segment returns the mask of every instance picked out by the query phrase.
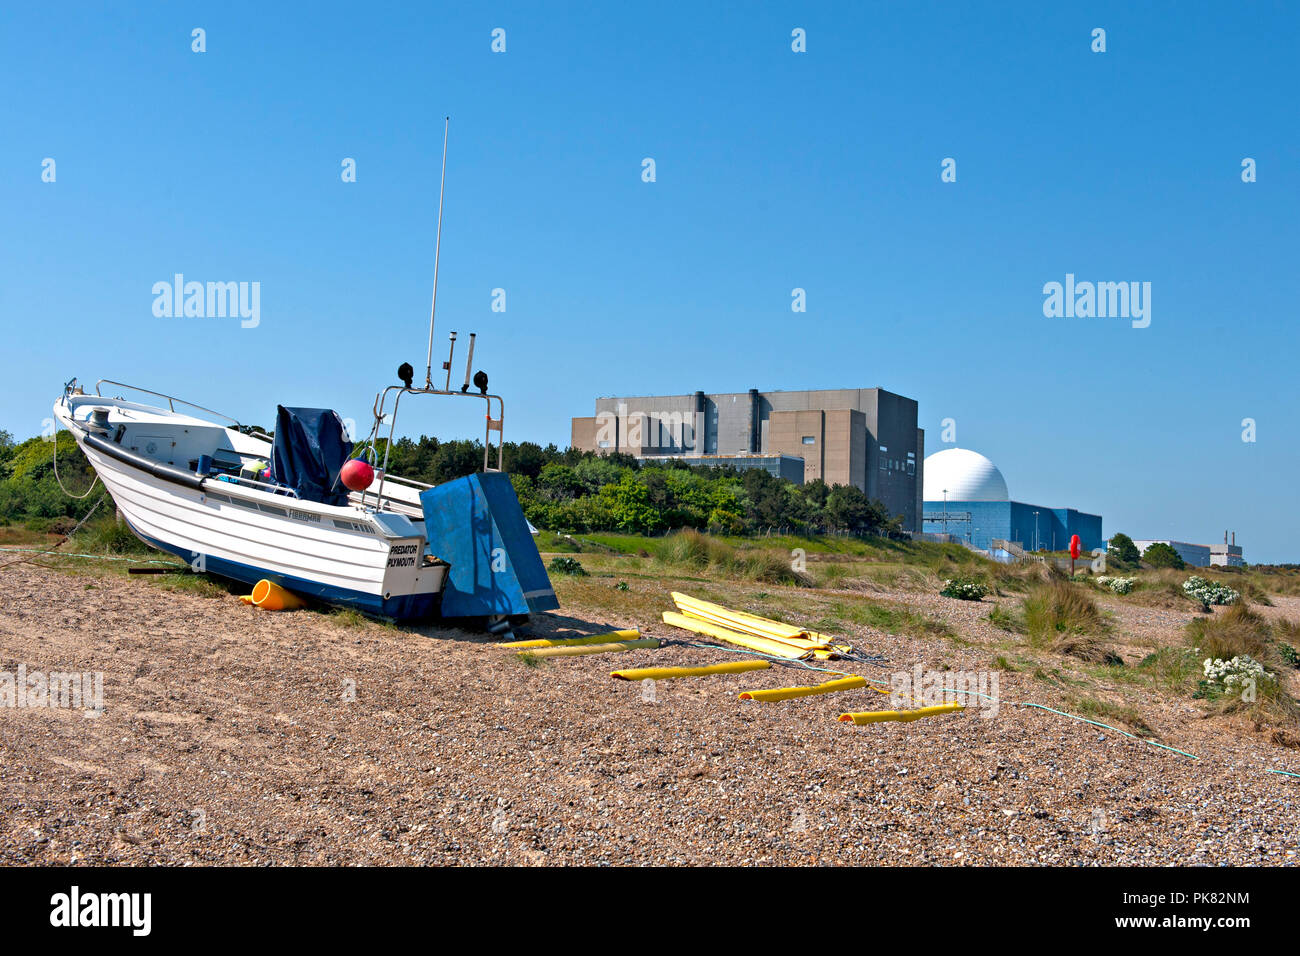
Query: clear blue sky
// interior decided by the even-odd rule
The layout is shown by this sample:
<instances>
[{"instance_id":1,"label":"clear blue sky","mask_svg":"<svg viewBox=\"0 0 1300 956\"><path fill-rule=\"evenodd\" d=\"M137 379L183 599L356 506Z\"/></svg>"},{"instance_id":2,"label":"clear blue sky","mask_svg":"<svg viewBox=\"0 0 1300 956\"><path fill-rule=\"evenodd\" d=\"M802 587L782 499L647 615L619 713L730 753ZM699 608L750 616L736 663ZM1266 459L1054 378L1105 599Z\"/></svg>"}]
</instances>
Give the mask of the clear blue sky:
<instances>
[{"instance_id":1,"label":"clear blue sky","mask_svg":"<svg viewBox=\"0 0 1300 956\"><path fill-rule=\"evenodd\" d=\"M157 3L119 6L7 3L0 11L0 311L5 333L0 426L20 438L39 432L64 379L109 377L171 391L250 421L270 422L276 403L331 406L360 421L401 360L423 369L443 115L452 115L439 301L438 353L449 329L479 332L477 360L507 399L507 438L566 444L571 416L591 414L595 395L879 385L919 400L930 452L940 449L940 420L956 419L958 441L999 464L1016 499L1103 513L1106 531L1211 542L1233 527L1249 561L1300 560L1300 520L1289 505L1300 461L1295 390L1300 158L1300 8L1293 4L406 4ZM178 272L193 280L261 282L261 324L254 330L222 318L155 318L151 287ZM1152 322L1044 317L1042 286L1069 273L1083 280L1152 282ZM473 433L477 414L432 400L402 430L448 437ZM807 314L791 313L792 288L807 289ZM957 183L939 181L944 157L957 160ZM1242 158L1257 160L1258 182L1241 182ZM207 53L191 53L192 28L206 29ZM343 158L357 160L357 183L340 181ZM793 28L807 30L807 53L791 52ZM1241 441L1243 417L1257 420L1257 442ZM1105 54L1090 51L1094 27L1107 30ZM657 182L642 182L642 158L656 159ZM41 182L43 158L56 160L56 182ZM489 49L496 27L506 29L506 53ZM496 287L506 289L506 313L490 311Z\"/></svg>"}]
</instances>

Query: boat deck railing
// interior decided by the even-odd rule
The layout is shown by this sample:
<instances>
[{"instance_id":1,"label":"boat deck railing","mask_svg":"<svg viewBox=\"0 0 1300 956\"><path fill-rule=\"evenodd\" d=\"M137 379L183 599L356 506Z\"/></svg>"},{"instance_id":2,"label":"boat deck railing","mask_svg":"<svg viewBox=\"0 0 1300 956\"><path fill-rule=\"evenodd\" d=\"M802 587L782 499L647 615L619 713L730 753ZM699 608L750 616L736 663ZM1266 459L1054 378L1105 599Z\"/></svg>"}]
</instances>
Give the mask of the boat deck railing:
<instances>
[{"instance_id":1,"label":"boat deck railing","mask_svg":"<svg viewBox=\"0 0 1300 956\"><path fill-rule=\"evenodd\" d=\"M395 475L386 475L387 481L391 481L399 484L403 484L422 489L434 488L434 485Z\"/></svg>"},{"instance_id":2,"label":"boat deck railing","mask_svg":"<svg viewBox=\"0 0 1300 956\"><path fill-rule=\"evenodd\" d=\"M237 419L218 411L170 394L110 379L99 379L95 386L95 396L103 398L102 386L107 385L136 392L165 400L169 411L174 413L178 404L219 418L234 425L237 431L244 428ZM500 436L497 441L497 469L490 468L488 454L492 448L490 436L493 429L500 435L503 404L500 396L468 394L443 390L399 389L399 392L422 392L485 399L489 410L485 432L484 470L500 470L502 454ZM418 489L430 489L435 485L388 473L385 467L381 472L379 491L361 493L361 502L363 506L368 494L376 496L378 506L382 508L384 500L410 505L382 494L382 486L386 481ZM220 482L249 486L298 499L299 495L294 489L249 478L236 474L224 473ZM498 402L498 419L493 419L490 413L493 398ZM254 437L272 442L272 436L259 432L251 432ZM242 457L246 454L233 449L218 449ZM75 379L68 383L68 391L75 385ZM393 411L393 425L396 418L396 402ZM390 431L389 448L393 437Z\"/></svg>"},{"instance_id":3,"label":"boat deck railing","mask_svg":"<svg viewBox=\"0 0 1300 956\"><path fill-rule=\"evenodd\" d=\"M101 387L105 384L138 392L167 400L169 411L176 412L175 404L178 404L210 414L229 422L235 425L237 429L242 427L238 420L223 413L174 396L145 388L107 379L101 379L96 383L95 390L97 397L103 397Z\"/></svg>"},{"instance_id":4,"label":"boat deck railing","mask_svg":"<svg viewBox=\"0 0 1300 956\"><path fill-rule=\"evenodd\" d=\"M391 385L376 396L374 407L374 424L367 442L373 448L377 447L383 422L389 418L389 433L384 452L377 490L364 492L361 500L364 505L367 495L373 494L377 503L382 503L384 486L389 480L416 487L430 488L434 486L407 479L400 479L388 475L388 463L394 442L398 407L404 395L424 395L481 400L485 402L485 418L483 472L503 470L504 440L503 436L504 404L501 396L487 393L485 388L480 394L429 387L421 388L408 385ZM385 411L390 393L394 395L391 414ZM491 453L496 448L496 467L491 467ZM492 415L492 401L497 403L498 413L495 419ZM496 443L492 439L493 430L497 433Z\"/></svg>"}]
</instances>

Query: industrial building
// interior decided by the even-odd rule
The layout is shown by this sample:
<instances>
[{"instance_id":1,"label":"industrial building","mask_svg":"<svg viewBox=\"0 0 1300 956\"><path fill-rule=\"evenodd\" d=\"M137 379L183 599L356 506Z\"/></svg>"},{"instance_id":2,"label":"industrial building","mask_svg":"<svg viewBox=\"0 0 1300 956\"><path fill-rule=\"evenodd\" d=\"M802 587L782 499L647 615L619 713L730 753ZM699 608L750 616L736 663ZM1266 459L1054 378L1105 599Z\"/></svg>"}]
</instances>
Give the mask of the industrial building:
<instances>
[{"instance_id":1,"label":"industrial building","mask_svg":"<svg viewBox=\"0 0 1300 956\"><path fill-rule=\"evenodd\" d=\"M793 479L797 466L783 458L802 460L801 482L823 479L828 485L853 485L884 505L891 515L901 516L904 530L920 531L925 433L917 427L917 401L879 388L731 393L705 393L665 396L597 398L594 416L572 418L571 444L576 449L626 453L642 459L683 459L692 464L763 468Z\"/></svg>"},{"instance_id":2,"label":"industrial building","mask_svg":"<svg viewBox=\"0 0 1300 956\"><path fill-rule=\"evenodd\" d=\"M933 454L924 461L924 483L923 530L932 533L947 533L966 540L975 548L996 554L993 542L1000 540L1016 543L1025 550L1066 550L1073 535L1078 534L1085 553L1104 546L1101 516L1067 508L1054 508L1010 500L1006 482L998 468L986 457L968 449L950 448Z\"/></svg>"},{"instance_id":3,"label":"industrial building","mask_svg":"<svg viewBox=\"0 0 1300 956\"><path fill-rule=\"evenodd\" d=\"M1223 543L1210 545L1196 544L1169 539L1134 539L1134 543L1141 554L1153 544L1160 543L1170 546L1182 559L1187 565L1195 567L1225 566L1239 567L1244 565L1243 551L1241 546L1235 545L1235 532L1231 532L1231 543L1229 539L1229 532L1225 532Z\"/></svg>"}]
</instances>

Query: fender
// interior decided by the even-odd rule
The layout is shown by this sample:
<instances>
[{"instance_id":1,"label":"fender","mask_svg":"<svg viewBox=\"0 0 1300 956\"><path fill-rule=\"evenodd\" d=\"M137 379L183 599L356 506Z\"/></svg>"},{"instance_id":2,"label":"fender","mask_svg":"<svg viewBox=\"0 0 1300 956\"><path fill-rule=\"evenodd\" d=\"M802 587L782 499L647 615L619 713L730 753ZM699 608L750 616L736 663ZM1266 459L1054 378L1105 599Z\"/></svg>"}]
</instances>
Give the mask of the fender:
<instances>
[{"instance_id":1,"label":"fender","mask_svg":"<svg viewBox=\"0 0 1300 956\"><path fill-rule=\"evenodd\" d=\"M198 490L202 490L206 479L192 472L155 461L124 448L97 435L86 434L81 437L84 445L126 464L144 471L160 479Z\"/></svg>"}]
</instances>

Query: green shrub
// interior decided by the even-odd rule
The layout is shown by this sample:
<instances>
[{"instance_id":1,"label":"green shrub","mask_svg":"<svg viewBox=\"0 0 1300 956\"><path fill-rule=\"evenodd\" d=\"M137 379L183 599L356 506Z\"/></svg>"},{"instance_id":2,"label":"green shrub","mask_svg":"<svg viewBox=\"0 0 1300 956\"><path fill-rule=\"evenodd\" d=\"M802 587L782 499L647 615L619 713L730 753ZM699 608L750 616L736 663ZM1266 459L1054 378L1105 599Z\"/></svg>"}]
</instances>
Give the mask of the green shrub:
<instances>
[{"instance_id":1,"label":"green shrub","mask_svg":"<svg viewBox=\"0 0 1300 956\"><path fill-rule=\"evenodd\" d=\"M988 587L981 582L970 577L959 575L945 581L940 593L943 596L962 600L979 601L989 593Z\"/></svg>"},{"instance_id":2,"label":"green shrub","mask_svg":"<svg viewBox=\"0 0 1300 956\"><path fill-rule=\"evenodd\" d=\"M1233 605L1241 598L1237 591L1224 585L1210 582L1196 575L1190 577L1183 583L1182 588L1186 595L1206 607L1213 605Z\"/></svg>"},{"instance_id":3,"label":"green shrub","mask_svg":"<svg viewBox=\"0 0 1300 956\"><path fill-rule=\"evenodd\" d=\"M574 576L584 576L588 574L577 559L566 555L560 555L552 558L547 569L552 573Z\"/></svg>"},{"instance_id":4,"label":"green shrub","mask_svg":"<svg viewBox=\"0 0 1300 956\"><path fill-rule=\"evenodd\" d=\"M1140 557L1139 551L1130 536L1122 533L1116 533L1109 541L1107 554L1108 560L1113 560L1123 565L1132 566L1138 564Z\"/></svg>"},{"instance_id":5,"label":"green shrub","mask_svg":"<svg viewBox=\"0 0 1300 956\"><path fill-rule=\"evenodd\" d=\"M1106 587L1114 593L1120 595L1126 595L1132 592L1135 582L1134 578L1100 576L1095 580L1098 585Z\"/></svg>"},{"instance_id":6,"label":"green shrub","mask_svg":"<svg viewBox=\"0 0 1300 956\"><path fill-rule=\"evenodd\" d=\"M1154 568L1171 568L1181 571L1185 566L1185 562L1175 549L1169 545L1162 542L1154 542L1142 553L1142 560Z\"/></svg>"}]
</instances>

